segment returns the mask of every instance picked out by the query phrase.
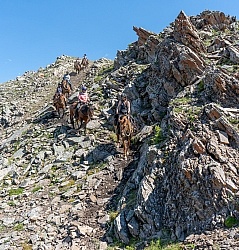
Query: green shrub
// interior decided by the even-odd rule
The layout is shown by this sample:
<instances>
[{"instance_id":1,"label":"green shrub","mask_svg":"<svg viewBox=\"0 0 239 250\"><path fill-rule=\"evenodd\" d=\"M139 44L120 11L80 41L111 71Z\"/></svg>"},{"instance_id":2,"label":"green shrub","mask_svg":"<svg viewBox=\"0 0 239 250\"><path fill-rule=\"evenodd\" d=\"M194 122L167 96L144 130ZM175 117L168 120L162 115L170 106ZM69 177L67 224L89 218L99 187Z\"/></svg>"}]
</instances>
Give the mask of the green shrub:
<instances>
[{"instance_id":1,"label":"green shrub","mask_svg":"<svg viewBox=\"0 0 239 250\"><path fill-rule=\"evenodd\" d=\"M204 90L205 86L203 81L201 80L198 85L197 88L199 92L202 92Z\"/></svg>"},{"instance_id":2,"label":"green shrub","mask_svg":"<svg viewBox=\"0 0 239 250\"><path fill-rule=\"evenodd\" d=\"M236 220L236 218L232 216L228 216L225 221L225 226L229 228L230 228L238 224L239 222L237 218Z\"/></svg>"},{"instance_id":3,"label":"green shrub","mask_svg":"<svg viewBox=\"0 0 239 250\"><path fill-rule=\"evenodd\" d=\"M154 128L154 137L151 139L151 143L154 145L158 144L164 140L165 140L165 137L164 137L160 126L156 125Z\"/></svg>"},{"instance_id":4,"label":"green shrub","mask_svg":"<svg viewBox=\"0 0 239 250\"><path fill-rule=\"evenodd\" d=\"M14 195L18 195L22 194L24 189L22 188L19 188L15 189L11 189L9 190L9 194L10 196Z\"/></svg>"}]
</instances>

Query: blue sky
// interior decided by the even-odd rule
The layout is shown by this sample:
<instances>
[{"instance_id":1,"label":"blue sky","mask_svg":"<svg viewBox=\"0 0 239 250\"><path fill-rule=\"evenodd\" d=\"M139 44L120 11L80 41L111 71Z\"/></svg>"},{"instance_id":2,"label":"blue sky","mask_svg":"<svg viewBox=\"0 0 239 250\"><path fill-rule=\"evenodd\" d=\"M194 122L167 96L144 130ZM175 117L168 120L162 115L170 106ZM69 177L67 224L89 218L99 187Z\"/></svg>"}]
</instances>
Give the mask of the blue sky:
<instances>
[{"instance_id":1,"label":"blue sky","mask_svg":"<svg viewBox=\"0 0 239 250\"><path fill-rule=\"evenodd\" d=\"M82 57L85 52L90 60L96 60L103 57L114 59L118 50L125 50L129 44L137 40L137 34L132 30L133 26L144 28L155 33L159 33L175 19L182 9L188 16L200 14L203 10L218 10L233 16L237 16L239 12L239 0L129 0L38 0L0 0L0 8L1 12L0 23L0 29L2 32L0 40L0 83L14 79L25 72L31 70L35 71L52 63L56 60L57 56L65 55Z\"/></svg>"}]
</instances>

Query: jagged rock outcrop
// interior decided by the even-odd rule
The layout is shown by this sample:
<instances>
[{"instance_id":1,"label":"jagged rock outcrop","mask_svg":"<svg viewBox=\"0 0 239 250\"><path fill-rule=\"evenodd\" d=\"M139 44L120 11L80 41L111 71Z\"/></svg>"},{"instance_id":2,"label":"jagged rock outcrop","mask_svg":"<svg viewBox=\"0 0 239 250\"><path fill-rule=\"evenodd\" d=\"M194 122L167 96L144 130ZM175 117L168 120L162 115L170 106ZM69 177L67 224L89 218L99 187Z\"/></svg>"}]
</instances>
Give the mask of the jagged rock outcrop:
<instances>
[{"instance_id":1,"label":"jagged rock outcrop","mask_svg":"<svg viewBox=\"0 0 239 250\"><path fill-rule=\"evenodd\" d=\"M182 10L176 19L174 25L174 32L173 30L174 37L177 42L180 42L186 46L190 48L197 53L201 53L205 52L205 48L196 29L189 19L185 14Z\"/></svg>"},{"instance_id":2,"label":"jagged rock outcrop","mask_svg":"<svg viewBox=\"0 0 239 250\"><path fill-rule=\"evenodd\" d=\"M134 87L139 94L136 110L141 116L146 124L153 125L155 121L159 122L161 130L157 144L149 146L150 139L144 140L137 168L134 175L129 180L119 205L119 210L122 211L117 218L115 226L115 234L125 242L129 241L125 234L144 239L151 237L162 237L164 230L169 230L172 239L184 240L186 236L192 233L201 232L223 228L226 218L231 215L238 219L237 203L238 181L238 114L239 110L238 101L238 81L230 71L226 69L221 60L222 54L218 54L221 65L214 66L204 59L211 50L206 50L205 41L201 39L201 30L205 27L197 25L195 19L187 17L182 11L175 21L172 29L157 46L156 53L156 60L134 82ZM235 19L213 12L211 19L207 16L204 26L211 24L210 28L230 29ZM220 48L225 48L224 57L231 58L229 63L236 63L236 52L233 57L225 53L235 45L221 36L213 39L220 39ZM134 193L133 201L125 198ZM196 19L204 18L205 12ZM235 113L227 113L231 108ZM236 243L231 245L238 247Z\"/></svg>"}]
</instances>

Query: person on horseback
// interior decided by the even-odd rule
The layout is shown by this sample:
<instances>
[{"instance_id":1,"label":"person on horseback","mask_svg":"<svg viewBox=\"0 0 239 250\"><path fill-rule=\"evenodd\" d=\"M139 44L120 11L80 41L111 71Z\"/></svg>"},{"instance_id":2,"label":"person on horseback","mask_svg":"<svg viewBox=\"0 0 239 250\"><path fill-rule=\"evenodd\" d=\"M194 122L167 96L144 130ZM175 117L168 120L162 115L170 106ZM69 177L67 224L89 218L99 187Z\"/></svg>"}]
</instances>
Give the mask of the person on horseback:
<instances>
[{"instance_id":1,"label":"person on horseback","mask_svg":"<svg viewBox=\"0 0 239 250\"><path fill-rule=\"evenodd\" d=\"M122 93L121 98L121 99L118 103L116 111L117 116L118 115L128 115L129 117L131 109L131 105L125 93Z\"/></svg>"},{"instance_id":2,"label":"person on horseback","mask_svg":"<svg viewBox=\"0 0 239 250\"><path fill-rule=\"evenodd\" d=\"M58 84L56 91L54 95L53 100L61 94L62 94L62 85L63 84L59 83Z\"/></svg>"},{"instance_id":3,"label":"person on horseback","mask_svg":"<svg viewBox=\"0 0 239 250\"><path fill-rule=\"evenodd\" d=\"M58 83L58 84L55 94L53 98L53 101L56 102L58 97L63 94L62 83ZM66 99L64 95L65 103L66 106Z\"/></svg>"},{"instance_id":4,"label":"person on horseback","mask_svg":"<svg viewBox=\"0 0 239 250\"><path fill-rule=\"evenodd\" d=\"M119 100L116 110L116 114L114 120L114 126L116 126L117 130L116 134L117 133L118 134L120 133L119 124L119 120L121 116L127 115L129 120L130 118L131 106L130 102L127 98L127 95L124 93L122 93L121 98L121 100Z\"/></svg>"},{"instance_id":5,"label":"person on horseback","mask_svg":"<svg viewBox=\"0 0 239 250\"><path fill-rule=\"evenodd\" d=\"M88 64L88 59L86 54L85 53L82 59L82 62L81 63L83 67L86 67Z\"/></svg>"},{"instance_id":6,"label":"person on horseback","mask_svg":"<svg viewBox=\"0 0 239 250\"><path fill-rule=\"evenodd\" d=\"M72 84L70 79L70 75L68 71L67 71L65 75L63 76L63 80L66 80L70 87L71 91L73 91Z\"/></svg>"},{"instance_id":7,"label":"person on horseback","mask_svg":"<svg viewBox=\"0 0 239 250\"><path fill-rule=\"evenodd\" d=\"M89 96L87 92L87 87L83 86L82 87L80 94L79 92L78 98L78 102L76 106L75 115L76 118L78 115L78 111L81 106L90 102L90 100Z\"/></svg>"}]
</instances>

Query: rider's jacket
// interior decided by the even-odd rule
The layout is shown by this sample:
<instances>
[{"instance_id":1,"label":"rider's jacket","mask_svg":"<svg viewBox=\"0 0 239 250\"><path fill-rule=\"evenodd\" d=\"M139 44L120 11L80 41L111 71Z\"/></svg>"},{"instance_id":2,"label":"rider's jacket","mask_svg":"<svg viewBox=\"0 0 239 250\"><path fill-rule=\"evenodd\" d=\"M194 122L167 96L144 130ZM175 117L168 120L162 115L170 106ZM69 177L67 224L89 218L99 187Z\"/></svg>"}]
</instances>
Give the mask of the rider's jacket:
<instances>
[{"instance_id":1,"label":"rider's jacket","mask_svg":"<svg viewBox=\"0 0 239 250\"><path fill-rule=\"evenodd\" d=\"M65 74L63 78L63 79L68 81L69 83L70 81L70 75L69 74Z\"/></svg>"},{"instance_id":2,"label":"rider's jacket","mask_svg":"<svg viewBox=\"0 0 239 250\"><path fill-rule=\"evenodd\" d=\"M122 114L128 114L129 112L128 106L127 103L122 101L119 108L119 113Z\"/></svg>"},{"instance_id":3,"label":"rider's jacket","mask_svg":"<svg viewBox=\"0 0 239 250\"><path fill-rule=\"evenodd\" d=\"M81 92L78 97L79 101L79 102L83 103L87 103L89 101L89 97L87 92L83 92L85 93Z\"/></svg>"},{"instance_id":4,"label":"rider's jacket","mask_svg":"<svg viewBox=\"0 0 239 250\"><path fill-rule=\"evenodd\" d=\"M60 86L58 86L56 92L56 93L61 94L62 92L62 87Z\"/></svg>"},{"instance_id":5,"label":"rider's jacket","mask_svg":"<svg viewBox=\"0 0 239 250\"><path fill-rule=\"evenodd\" d=\"M128 104L129 103L121 101L121 103L119 107L119 113L122 114L128 114L129 113L129 109Z\"/></svg>"}]
</instances>

